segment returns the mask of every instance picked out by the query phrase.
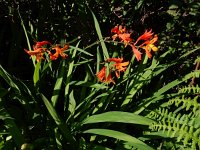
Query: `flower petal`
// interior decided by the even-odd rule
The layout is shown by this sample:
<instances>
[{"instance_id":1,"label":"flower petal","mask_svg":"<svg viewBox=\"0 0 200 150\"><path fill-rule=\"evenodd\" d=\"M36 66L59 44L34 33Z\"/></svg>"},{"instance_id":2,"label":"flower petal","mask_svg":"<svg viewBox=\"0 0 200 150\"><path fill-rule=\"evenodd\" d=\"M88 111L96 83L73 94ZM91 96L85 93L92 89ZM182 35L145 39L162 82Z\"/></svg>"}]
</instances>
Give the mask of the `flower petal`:
<instances>
[{"instance_id":1,"label":"flower petal","mask_svg":"<svg viewBox=\"0 0 200 150\"><path fill-rule=\"evenodd\" d=\"M132 49L133 52L138 62L139 61L141 60L141 55L142 53L133 45L131 45Z\"/></svg>"}]
</instances>

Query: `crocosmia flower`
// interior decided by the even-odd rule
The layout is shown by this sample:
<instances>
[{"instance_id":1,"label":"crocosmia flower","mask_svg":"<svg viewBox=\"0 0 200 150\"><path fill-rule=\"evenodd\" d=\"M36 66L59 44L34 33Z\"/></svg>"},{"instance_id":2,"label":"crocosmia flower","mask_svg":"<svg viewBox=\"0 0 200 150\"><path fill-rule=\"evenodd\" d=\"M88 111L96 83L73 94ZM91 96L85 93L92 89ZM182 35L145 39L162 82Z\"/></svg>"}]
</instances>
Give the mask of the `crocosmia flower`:
<instances>
[{"instance_id":1,"label":"crocosmia flower","mask_svg":"<svg viewBox=\"0 0 200 150\"><path fill-rule=\"evenodd\" d=\"M106 83L111 83L115 84L114 80L112 78L111 73L110 71L108 75L106 75L106 67L104 66L96 75L99 80L100 81Z\"/></svg>"},{"instance_id":2,"label":"crocosmia flower","mask_svg":"<svg viewBox=\"0 0 200 150\"><path fill-rule=\"evenodd\" d=\"M115 26L112 30L111 28L111 33L115 33L112 37L113 41L114 40L117 38L119 38L121 42L123 42L125 45L126 47L128 44L129 43L133 40L130 38L130 33L127 33L126 28L121 26L122 25L119 26Z\"/></svg>"},{"instance_id":3,"label":"crocosmia flower","mask_svg":"<svg viewBox=\"0 0 200 150\"><path fill-rule=\"evenodd\" d=\"M139 61L141 60L141 57L142 53L137 49L135 45L131 44L130 45L135 56L138 62Z\"/></svg>"},{"instance_id":4,"label":"crocosmia flower","mask_svg":"<svg viewBox=\"0 0 200 150\"><path fill-rule=\"evenodd\" d=\"M35 46L34 44L33 46L33 50L30 50L24 49L26 53L30 55L31 56L36 56L36 61L39 62L40 62L41 59L46 59L42 56L44 56L44 53L47 49L42 46L44 46L48 44L52 45L51 44L51 43L47 41L43 41L39 42L36 42Z\"/></svg>"},{"instance_id":5,"label":"crocosmia flower","mask_svg":"<svg viewBox=\"0 0 200 150\"><path fill-rule=\"evenodd\" d=\"M149 58L153 57L152 56L152 54L150 52L151 50L156 51L159 49L153 44L158 40L157 34L156 36L155 34L153 38L153 36L154 32L153 34L152 30L148 31L146 29L145 33L138 37L138 38L134 44L135 45L131 45L133 51L138 61L141 60L141 54L139 54L139 50L137 50L141 48L145 50L146 54L148 57ZM142 41L142 43L138 46L137 47L137 43L140 41Z\"/></svg>"},{"instance_id":6,"label":"crocosmia flower","mask_svg":"<svg viewBox=\"0 0 200 150\"><path fill-rule=\"evenodd\" d=\"M150 37L151 39L154 33L153 34L152 30L148 31L146 29L145 33L138 37L138 38L135 43L135 46L140 40L144 40L145 41L150 39Z\"/></svg>"},{"instance_id":7,"label":"crocosmia flower","mask_svg":"<svg viewBox=\"0 0 200 150\"><path fill-rule=\"evenodd\" d=\"M43 41L39 42L36 42L35 47L41 47L48 44L51 45L53 45L48 41Z\"/></svg>"},{"instance_id":8,"label":"crocosmia flower","mask_svg":"<svg viewBox=\"0 0 200 150\"><path fill-rule=\"evenodd\" d=\"M63 52L66 51L69 47L69 45L67 44L63 46L65 47L61 48L58 44L56 46L51 49L56 51L55 52L53 55L50 51L49 55L50 53L50 59L52 60L56 60L59 56L59 55L64 59L65 59L69 56Z\"/></svg>"},{"instance_id":9,"label":"crocosmia flower","mask_svg":"<svg viewBox=\"0 0 200 150\"><path fill-rule=\"evenodd\" d=\"M125 47L129 45L130 46L131 46L133 54L134 54L138 62L139 61L140 61L142 57L141 49L142 50L144 49L148 58L151 58L152 56L150 52L151 50L153 51L157 51L158 49L154 44L158 39L157 35L154 35L151 28L149 31L147 30L140 36L139 36L135 42L133 42L134 40L130 37L131 35L131 33L128 33L125 27L124 27L120 25L118 27L118 25L111 29L112 34L113 33L115 34L112 37L113 40L116 40L117 37L125 46Z\"/></svg>"},{"instance_id":10,"label":"crocosmia flower","mask_svg":"<svg viewBox=\"0 0 200 150\"><path fill-rule=\"evenodd\" d=\"M158 38L156 34L153 39L150 40L145 42L146 45L141 47L145 50L145 51L148 57L151 58L152 56L150 52L152 49L154 52L158 50L158 49L154 44L156 41L157 43Z\"/></svg>"},{"instance_id":11,"label":"crocosmia flower","mask_svg":"<svg viewBox=\"0 0 200 150\"><path fill-rule=\"evenodd\" d=\"M30 50L24 49L26 53L30 55L31 56L36 56L36 61L39 62L40 62L41 59L44 59L43 55L44 55L45 48L36 48L36 46L33 46L33 50Z\"/></svg>"},{"instance_id":12,"label":"crocosmia flower","mask_svg":"<svg viewBox=\"0 0 200 150\"><path fill-rule=\"evenodd\" d=\"M110 58L106 60L109 62L114 62L113 66L115 71L116 77L119 78L120 76L120 72L124 72L126 69L129 63L127 60L127 62L123 62L123 58Z\"/></svg>"}]
</instances>

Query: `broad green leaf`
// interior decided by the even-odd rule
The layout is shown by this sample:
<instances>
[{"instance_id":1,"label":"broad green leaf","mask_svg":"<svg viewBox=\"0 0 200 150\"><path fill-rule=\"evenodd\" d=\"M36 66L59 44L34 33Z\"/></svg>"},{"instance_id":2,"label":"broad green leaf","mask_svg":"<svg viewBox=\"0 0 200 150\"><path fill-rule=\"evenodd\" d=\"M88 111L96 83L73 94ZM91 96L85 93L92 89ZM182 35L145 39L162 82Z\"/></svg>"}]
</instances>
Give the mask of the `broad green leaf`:
<instances>
[{"instance_id":1,"label":"broad green leaf","mask_svg":"<svg viewBox=\"0 0 200 150\"><path fill-rule=\"evenodd\" d=\"M106 136L114 138L127 142L126 144L133 146L139 149L140 150L153 150L153 148L152 148L143 142L134 137L124 133L117 131L106 129L90 129L86 131L83 132L86 133L96 134L99 135Z\"/></svg>"},{"instance_id":2,"label":"broad green leaf","mask_svg":"<svg viewBox=\"0 0 200 150\"><path fill-rule=\"evenodd\" d=\"M95 123L104 122L114 122L129 123L134 124L149 125L154 122L150 119L142 116L127 112L113 111L111 111L109 112L104 113L91 116L83 121L83 124Z\"/></svg>"}]
</instances>

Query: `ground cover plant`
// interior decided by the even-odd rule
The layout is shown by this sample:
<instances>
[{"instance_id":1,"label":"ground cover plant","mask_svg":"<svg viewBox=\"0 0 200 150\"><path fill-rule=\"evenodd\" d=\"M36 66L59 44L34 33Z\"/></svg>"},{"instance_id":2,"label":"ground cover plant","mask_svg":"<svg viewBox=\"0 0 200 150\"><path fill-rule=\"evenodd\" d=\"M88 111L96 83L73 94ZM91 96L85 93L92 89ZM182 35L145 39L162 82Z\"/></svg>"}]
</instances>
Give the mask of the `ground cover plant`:
<instances>
[{"instance_id":1,"label":"ground cover plant","mask_svg":"<svg viewBox=\"0 0 200 150\"><path fill-rule=\"evenodd\" d=\"M150 1L138 0L133 2L126 0L120 2L115 0L109 1L90 0L72 1L41 0L37 1L4 1L0 2L2 14L1 19L2 30L0 36L1 43L0 64L0 149L13 149L31 150L40 149L118 149L195 149L200 149L200 125L199 118L200 107L199 97L200 55L199 37L200 29L198 24L200 3L192 0L184 1Z\"/></svg>"}]
</instances>

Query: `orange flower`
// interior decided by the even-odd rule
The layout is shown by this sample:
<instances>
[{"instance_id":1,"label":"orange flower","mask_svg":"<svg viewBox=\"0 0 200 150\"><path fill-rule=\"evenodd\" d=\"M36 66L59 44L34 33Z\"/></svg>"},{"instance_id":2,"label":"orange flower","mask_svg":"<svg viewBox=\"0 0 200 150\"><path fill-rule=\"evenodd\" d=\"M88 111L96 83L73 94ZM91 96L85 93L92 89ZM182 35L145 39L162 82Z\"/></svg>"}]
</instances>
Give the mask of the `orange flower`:
<instances>
[{"instance_id":1,"label":"orange flower","mask_svg":"<svg viewBox=\"0 0 200 150\"><path fill-rule=\"evenodd\" d=\"M112 29L111 30L112 33L115 33L112 37L114 41L117 37L123 42L124 42L125 46L127 46L132 40L130 37L130 33L126 33L126 29L124 26L124 28L120 25L119 27L118 25L116 26Z\"/></svg>"},{"instance_id":2,"label":"orange flower","mask_svg":"<svg viewBox=\"0 0 200 150\"><path fill-rule=\"evenodd\" d=\"M144 34L143 34L136 40L135 45L141 40L145 40L145 41L150 39L150 37L151 39L154 33L151 31L153 30L151 30L147 32L147 31L146 29Z\"/></svg>"},{"instance_id":3,"label":"orange flower","mask_svg":"<svg viewBox=\"0 0 200 150\"><path fill-rule=\"evenodd\" d=\"M60 47L57 43L56 46L53 48L51 49L56 51L53 55L50 51L49 53L51 61L52 60L56 60L59 56L59 55L64 59L65 59L69 56L63 52L69 48L69 45L67 44L63 46L65 47L61 48Z\"/></svg>"},{"instance_id":4,"label":"orange flower","mask_svg":"<svg viewBox=\"0 0 200 150\"><path fill-rule=\"evenodd\" d=\"M48 44L53 45L48 41L42 41L40 42L36 42L35 47L37 47L38 48Z\"/></svg>"},{"instance_id":5,"label":"orange flower","mask_svg":"<svg viewBox=\"0 0 200 150\"><path fill-rule=\"evenodd\" d=\"M149 41L146 41L145 44L147 45L140 47L143 48L145 50L148 57L151 58L152 56L150 52L151 50L155 51L159 50L158 49L154 44L158 39L157 35L154 35L154 38Z\"/></svg>"},{"instance_id":6,"label":"orange flower","mask_svg":"<svg viewBox=\"0 0 200 150\"><path fill-rule=\"evenodd\" d=\"M126 27L123 28L122 25L119 26L117 25L112 29L111 30L112 33L121 34L125 32L126 32Z\"/></svg>"},{"instance_id":7,"label":"orange flower","mask_svg":"<svg viewBox=\"0 0 200 150\"><path fill-rule=\"evenodd\" d=\"M123 62L122 64L123 58L110 58L106 60L109 62L115 62L115 64L113 65L115 68L115 73L117 77L118 79L120 75L120 72L124 72L126 69L129 63L130 62Z\"/></svg>"},{"instance_id":8,"label":"orange flower","mask_svg":"<svg viewBox=\"0 0 200 150\"><path fill-rule=\"evenodd\" d=\"M121 40L123 43L124 41L125 47L133 40L130 38L130 34L128 33L122 33L124 34L119 34L118 36Z\"/></svg>"},{"instance_id":9,"label":"orange flower","mask_svg":"<svg viewBox=\"0 0 200 150\"><path fill-rule=\"evenodd\" d=\"M25 49L24 49L26 53L27 53L31 56L36 56L36 61L39 62L40 62L41 59L44 59L43 54L44 56L44 50L47 50L44 48L38 48L35 46L33 46L33 51L31 50L32 51Z\"/></svg>"},{"instance_id":10,"label":"orange flower","mask_svg":"<svg viewBox=\"0 0 200 150\"><path fill-rule=\"evenodd\" d=\"M132 48L132 50L138 62L139 61L141 60L141 55L142 53L134 46L136 45L131 44L130 45Z\"/></svg>"},{"instance_id":11,"label":"orange flower","mask_svg":"<svg viewBox=\"0 0 200 150\"><path fill-rule=\"evenodd\" d=\"M36 42L35 46L34 44L33 46L33 50L30 50L24 49L26 53L27 53L31 56L36 56L36 61L39 62L40 62L41 59L46 59L42 56L44 55L44 51L46 51L46 48L41 47L48 44L52 45L51 44L51 43L47 41L44 41L40 42Z\"/></svg>"},{"instance_id":12,"label":"orange flower","mask_svg":"<svg viewBox=\"0 0 200 150\"><path fill-rule=\"evenodd\" d=\"M114 80L112 78L111 73L110 71L107 77L106 74L106 67L104 66L96 75L101 82L109 83L113 82L111 83L115 84Z\"/></svg>"}]
</instances>

